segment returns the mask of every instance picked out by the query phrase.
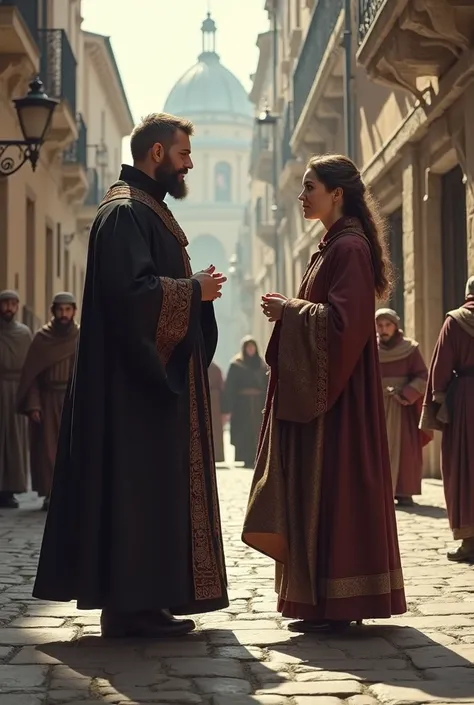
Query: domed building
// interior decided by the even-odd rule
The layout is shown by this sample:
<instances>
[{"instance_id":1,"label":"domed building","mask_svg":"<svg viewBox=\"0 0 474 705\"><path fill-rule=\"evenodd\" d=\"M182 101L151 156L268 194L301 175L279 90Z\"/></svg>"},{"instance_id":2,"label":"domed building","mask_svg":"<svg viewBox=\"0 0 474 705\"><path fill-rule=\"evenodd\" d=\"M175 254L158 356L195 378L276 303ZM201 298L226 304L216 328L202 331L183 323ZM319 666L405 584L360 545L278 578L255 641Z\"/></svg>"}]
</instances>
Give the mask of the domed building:
<instances>
[{"instance_id":1,"label":"domed building","mask_svg":"<svg viewBox=\"0 0 474 705\"><path fill-rule=\"evenodd\" d=\"M212 264L228 275L235 252L249 194L248 174L254 115L253 107L242 84L221 62L216 50L216 25L209 12L202 26L202 50L197 62L177 82L169 94L164 107L165 112L191 119L195 126L195 134L192 140L192 157L195 168L186 176L190 194L182 201L170 201L170 206L190 241L189 251L194 272ZM239 311L236 293L232 291L233 284L231 276L222 299L216 302L216 311L219 327L219 343L215 362L225 369L238 347L241 336L246 333L243 313Z\"/></svg>"}]
</instances>

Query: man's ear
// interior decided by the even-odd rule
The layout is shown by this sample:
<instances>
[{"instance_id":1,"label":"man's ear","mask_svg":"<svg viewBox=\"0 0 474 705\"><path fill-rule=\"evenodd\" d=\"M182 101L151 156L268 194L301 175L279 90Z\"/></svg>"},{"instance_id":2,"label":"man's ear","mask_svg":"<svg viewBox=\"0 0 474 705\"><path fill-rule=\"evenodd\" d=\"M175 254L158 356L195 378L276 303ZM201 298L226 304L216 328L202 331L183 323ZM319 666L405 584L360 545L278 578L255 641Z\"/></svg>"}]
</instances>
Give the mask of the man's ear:
<instances>
[{"instance_id":1,"label":"man's ear","mask_svg":"<svg viewBox=\"0 0 474 705\"><path fill-rule=\"evenodd\" d=\"M164 154L164 148L162 144L160 143L155 143L152 148L152 157L154 161L158 164L163 160Z\"/></svg>"}]
</instances>

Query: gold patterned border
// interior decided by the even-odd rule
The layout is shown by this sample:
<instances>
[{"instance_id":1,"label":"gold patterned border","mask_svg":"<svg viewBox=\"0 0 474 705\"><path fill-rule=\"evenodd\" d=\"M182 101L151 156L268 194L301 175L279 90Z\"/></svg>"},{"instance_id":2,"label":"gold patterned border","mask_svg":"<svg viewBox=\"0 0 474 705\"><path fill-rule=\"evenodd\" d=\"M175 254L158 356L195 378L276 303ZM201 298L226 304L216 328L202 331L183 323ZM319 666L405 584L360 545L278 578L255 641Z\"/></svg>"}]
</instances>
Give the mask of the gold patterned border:
<instances>
[{"instance_id":1,"label":"gold patterned border","mask_svg":"<svg viewBox=\"0 0 474 705\"><path fill-rule=\"evenodd\" d=\"M328 385L328 324L329 304L318 304L316 314L317 319L316 324L316 345L317 359L316 363L317 371L316 398L316 412L318 416L327 412Z\"/></svg>"},{"instance_id":2,"label":"gold patterned border","mask_svg":"<svg viewBox=\"0 0 474 705\"><path fill-rule=\"evenodd\" d=\"M210 524L206 487L201 433L197 401L194 360L191 359L189 369L190 411L190 505L194 590L196 600L210 600L222 597L222 586L212 538L212 528ZM210 437L210 421L208 416L206 423L208 440ZM217 495L213 493L213 505L215 504Z\"/></svg>"},{"instance_id":3,"label":"gold patterned border","mask_svg":"<svg viewBox=\"0 0 474 705\"><path fill-rule=\"evenodd\" d=\"M454 540L461 540L470 538L474 538L474 526L466 526L468 527L454 528L452 529L453 535Z\"/></svg>"},{"instance_id":4,"label":"gold patterned border","mask_svg":"<svg viewBox=\"0 0 474 705\"><path fill-rule=\"evenodd\" d=\"M159 202L146 192L142 190L124 183L112 186L105 195L99 207L114 200L129 199L139 202L149 207L162 221L167 228L184 248L189 244L185 234L174 217L170 209L163 203Z\"/></svg>"},{"instance_id":5,"label":"gold patterned border","mask_svg":"<svg viewBox=\"0 0 474 705\"><path fill-rule=\"evenodd\" d=\"M185 336L188 330L193 292L193 286L190 279L174 279L162 277L160 281L162 292L162 304L156 332L156 345L160 359L163 365L167 364L176 346Z\"/></svg>"},{"instance_id":6,"label":"gold patterned border","mask_svg":"<svg viewBox=\"0 0 474 705\"><path fill-rule=\"evenodd\" d=\"M321 581L320 588L323 594L326 599L345 599L357 597L362 597L374 595L384 595L404 588L404 582L402 568L397 569L386 573L342 578L338 579L328 579Z\"/></svg>"},{"instance_id":7,"label":"gold patterned border","mask_svg":"<svg viewBox=\"0 0 474 705\"><path fill-rule=\"evenodd\" d=\"M218 493L216 473L215 472L215 458L210 409L208 396L205 381L207 370L204 370L202 359L200 359L200 363L204 411L205 427L205 434L210 461L211 470L210 479L212 500L214 523L213 529L218 551L219 564L222 575L224 576L225 570L224 552L222 538L221 522Z\"/></svg>"}]
</instances>

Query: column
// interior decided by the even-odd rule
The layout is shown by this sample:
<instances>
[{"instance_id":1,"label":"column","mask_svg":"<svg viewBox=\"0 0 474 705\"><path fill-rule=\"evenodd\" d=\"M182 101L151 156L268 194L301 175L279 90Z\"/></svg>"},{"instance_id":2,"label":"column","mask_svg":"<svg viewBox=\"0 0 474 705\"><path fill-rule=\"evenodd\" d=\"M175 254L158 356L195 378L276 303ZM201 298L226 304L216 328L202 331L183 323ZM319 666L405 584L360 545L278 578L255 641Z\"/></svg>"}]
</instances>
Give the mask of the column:
<instances>
[{"instance_id":1,"label":"column","mask_svg":"<svg viewBox=\"0 0 474 705\"><path fill-rule=\"evenodd\" d=\"M403 200L403 245L404 279L405 330L407 335L418 340L423 347L424 340L423 319L423 253L422 230L422 193L420 173L419 153L417 148L407 144L403 156L402 184Z\"/></svg>"},{"instance_id":2,"label":"column","mask_svg":"<svg viewBox=\"0 0 474 705\"><path fill-rule=\"evenodd\" d=\"M421 350L428 366L444 318L443 301L442 246L441 205L441 176L432 172L428 166L424 165L424 191L422 211L423 265L423 275L422 279L424 311L424 335ZM433 441L425 448L423 469L425 477L440 478L440 434L435 434Z\"/></svg>"}]
</instances>

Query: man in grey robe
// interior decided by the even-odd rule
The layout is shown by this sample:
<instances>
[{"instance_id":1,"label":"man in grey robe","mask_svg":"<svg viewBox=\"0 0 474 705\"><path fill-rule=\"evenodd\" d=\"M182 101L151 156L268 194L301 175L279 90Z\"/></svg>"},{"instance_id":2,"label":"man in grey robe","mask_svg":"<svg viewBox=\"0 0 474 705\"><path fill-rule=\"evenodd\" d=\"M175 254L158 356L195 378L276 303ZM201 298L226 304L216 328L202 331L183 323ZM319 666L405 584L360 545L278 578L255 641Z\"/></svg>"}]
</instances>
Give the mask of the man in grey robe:
<instances>
[{"instance_id":1,"label":"man in grey robe","mask_svg":"<svg viewBox=\"0 0 474 705\"><path fill-rule=\"evenodd\" d=\"M28 461L28 433L26 420L16 413L16 399L21 372L32 338L29 328L15 320L19 307L19 295L10 289L0 292L0 508L18 508L19 504L14 494L27 492Z\"/></svg>"}]
</instances>

